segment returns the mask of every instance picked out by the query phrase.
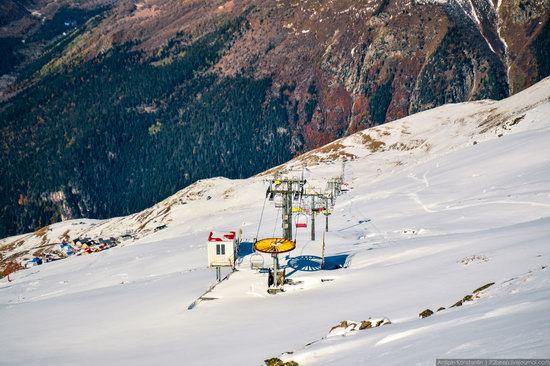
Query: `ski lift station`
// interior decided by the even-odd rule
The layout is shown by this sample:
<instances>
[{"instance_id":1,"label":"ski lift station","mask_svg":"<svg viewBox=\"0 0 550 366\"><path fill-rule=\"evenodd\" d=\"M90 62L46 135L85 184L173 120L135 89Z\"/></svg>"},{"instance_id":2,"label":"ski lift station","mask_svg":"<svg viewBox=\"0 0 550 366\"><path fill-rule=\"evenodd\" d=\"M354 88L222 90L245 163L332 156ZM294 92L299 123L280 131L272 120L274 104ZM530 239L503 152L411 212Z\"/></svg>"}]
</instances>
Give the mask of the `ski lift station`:
<instances>
[{"instance_id":1,"label":"ski lift station","mask_svg":"<svg viewBox=\"0 0 550 366\"><path fill-rule=\"evenodd\" d=\"M283 286L287 283L285 271L287 266L279 264L279 255L293 251L296 247L298 230L308 228L311 232L311 241L315 241L315 216L323 213L326 217L325 231L328 231L328 218L332 211L336 197L341 193L342 177L331 178L327 182L327 187L323 193L320 188L306 186L303 169L302 176L298 177L292 175L287 172L276 172L274 177L265 181L270 185L266 192L258 224L256 236L252 242L245 242L252 245L253 250L249 259L251 269L269 273L267 293L274 294L284 291ZM237 257L241 246L242 228L238 232L234 231L210 232L207 243L208 267L216 269L216 277L217 283L213 285L188 308L192 309L201 300L208 299L205 295L212 291L217 284L228 278L230 274L236 271ZM265 206L269 201L273 202L275 207L279 209L279 214L282 232L280 236L276 236L274 228L273 236L265 238L258 238L261 228ZM264 257L263 253L272 256L273 263L271 267L264 267ZM321 267L323 269L325 240L323 235L321 254ZM232 272L222 279L222 267L231 268ZM279 221L277 217L275 223L275 228ZM244 253L240 253L242 259Z\"/></svg>"}]
</instances>

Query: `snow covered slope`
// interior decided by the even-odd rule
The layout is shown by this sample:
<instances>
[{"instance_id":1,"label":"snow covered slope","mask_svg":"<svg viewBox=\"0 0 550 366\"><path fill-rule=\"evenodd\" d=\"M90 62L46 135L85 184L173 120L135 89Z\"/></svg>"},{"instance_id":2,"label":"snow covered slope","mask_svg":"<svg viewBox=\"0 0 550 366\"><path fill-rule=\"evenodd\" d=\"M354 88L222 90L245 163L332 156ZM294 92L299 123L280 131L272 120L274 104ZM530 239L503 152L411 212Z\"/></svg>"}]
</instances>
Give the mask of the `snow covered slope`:
<instances>
[{"instance_id":1,"label":"snow covered slope","mask_svg":"<svg viewBox=\"0 0 550 366\"><path fill-rule=\"evenodd\" d=\"M509 357L550 358L550 145L550 78L502 102L487 101L445 106L356 134L299 157L277 169L307 167L305 174L311 185L321 185L325 179L341 173L337 158L348 157L345 174L354 188L338 198L326 237L327 268L320 271L322 225L318 224L317 241L309 241L309 230L298 231L296 250L282 261L295 285L287 285L285 294L267 295L267 276L249 269L250 252L240 260L239 270L209 293L210 301L204 301L191 311L186 307L215 281L214 271L206 268L206 238L210 229L243 229L245 238L255 238L265 194L264 175L237 182L220 178L201 181L145 211L131 216L102 221L81 220L56 224L39 233L2 240L3 252L12 255L63 235L113 236L132 230L136 239L129 244L91 255L71 258L16 272L10 284L4 278L0 284L0 365L144 365L157 364L214 365L227 364L260 365L265 358L278 357L303 364L340 365L366 364L395 365L416 364L433 365L435 358ZM278 211L268 203L260 230L260 238L279 234ZM421 320L418 314L430 308L435 314ZM374 327L358 330L360 322L370 320ZM392 323L375 327L376 320L386 318ZM163 223L168 228L154 232Z\"/></svg>"}]
</instances>

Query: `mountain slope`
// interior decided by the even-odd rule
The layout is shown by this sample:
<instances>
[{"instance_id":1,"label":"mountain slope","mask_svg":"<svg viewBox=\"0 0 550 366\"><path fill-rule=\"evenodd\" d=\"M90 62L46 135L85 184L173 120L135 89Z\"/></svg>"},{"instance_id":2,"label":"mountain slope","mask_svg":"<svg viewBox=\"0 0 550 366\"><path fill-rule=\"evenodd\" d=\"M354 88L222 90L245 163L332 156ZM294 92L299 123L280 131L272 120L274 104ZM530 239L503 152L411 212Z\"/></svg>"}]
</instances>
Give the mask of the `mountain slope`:
<instances>
[{"instance_id":1,"label":"mountain slope","mask_svg":"<svg viewBox=\"0 0 550 366\"><path fill-rule=\"evenodd\" d=\"M481 142L502 137L512 132L537 128L544 125L544 113L539 110L545 108L550 99L550 80L548 78L523 92L500 102L486 101L448 105L414 115L392 123L359 132L302 155L282 165L262 173L260 178L280 170L300 170L304 167L322 166L342 159L351 160L369 160L361 174L362 180L380 180L393 173L427 160L431 160L455 150L474 146ZM7 259L17 252L27 252L32 248L62 241L67 237L74 238L87 236L93 238L119 236L129 231L137 240L153 234L157 226L177 222L180 215L187 216L199 206L216 207L217 202L211 201L211 197L222 197L230 207L257 201L246 194L237 194L237 188L244 184L245 190L250 180L232 182L221 178L200 181L182 190L150 208L126 217L109 220L73 220L45 227L37 232L2 240L2 253ZM252 201L242 201L246 197Z\"/></svg>"},{"instance_id":2,"label":"mountain slope","mask_svg":"<svg viewBox=\"0 0 550 366\"><path fill-rule=\"evenodd\" d=\"M286 285L286 292L273 296L266 294L266 276L249 269L250 253L243 257L238 270L209 294L214 300L201 302L193 311L185 308L215 280L213 271L206 268L205 242L209 229L243 229L245 238L255 238L265 195L263 176L242 180L215 179L202 181L137 215L92 223L83 232L93 237L130 229L138 231L135 243L91 255L66 259L15 273L13 282L0 284L0 340L5 346L2 361L11 364L94 364L114 361L118 364L149 364L153 362L216 365L226 362L256 366L265 359L293 351L280 357L304 364L362 364L367 360L382 364L433 364L435 357L549 358L548 332L550 293L548 276L550 227L549 147L550 78L502 102L485 101L445 106L356 134L291 161L276 169L300 167L307 162L306 177L310 185L319 185L327 178L341 173L335 157L348 156L345 175L354 188L338 198L326 237L327 262L345 268L319 270L321 240L309 241L309 232L298 232L296 250L282 261L295 285ZM355 331L331 328L344 320L359 321L386 317L393 323L378 328ZM269 204L265 209L259 237L272 236L278 212ZM46 235L54 235L78 222L53 224ZM39 239L28 236L4 240L2 247L18 238L29 246ZM426 319L418 319L418 314L428 308L435 312L440 307L447 308ZM468 295L473 297L460 306L449 307ZM165 230L153 232L160 223L169 225ZM474 290L494 282L491 286L472 294Z\"/></svg>"},{"instance_id":3,"label":"mountain slope","mask_svg":"<svg viewBox=\"0 0 550 366\"><path fill-rule=\"evenodd\" d=\"M356 131L447 103L487 99L500 99L526 88L549 74L548 54L549 5L547 1L486 0L420 1L267 1L125 1L89 0L76 3L69 0L54 2L38 0L18 3L27 10L22 19L16 14L0 31L0 46L7 56L2 61L0 87L5 102L0 106L2 145L2 178L0 236L21 233L64 219L84 217L104 218L137 212L197 180L219 175L237 178L247 177L309 150ZM80 170L86 164L87 174Z\"/></svg>"}]
</instances>

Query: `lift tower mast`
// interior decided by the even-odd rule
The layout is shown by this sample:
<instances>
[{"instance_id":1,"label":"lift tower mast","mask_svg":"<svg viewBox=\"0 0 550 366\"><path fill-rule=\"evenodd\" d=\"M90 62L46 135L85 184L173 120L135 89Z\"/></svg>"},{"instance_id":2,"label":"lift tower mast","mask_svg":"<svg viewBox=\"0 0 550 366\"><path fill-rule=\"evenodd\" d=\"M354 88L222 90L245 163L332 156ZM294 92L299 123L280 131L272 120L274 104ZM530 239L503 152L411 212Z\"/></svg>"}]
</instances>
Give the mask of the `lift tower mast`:
<instances>
[{"instance_id":1,"label":"lift tower mast","mask_svg":"<svg viewBox=\"0 0 550 366\"><path fill-rule=\"evenodd\" d=\"M282 177L281 173L277 172L272 180L268 180L269 186L267 193L270 201L274 200L277 195L282 201L282 222L283 238L293 241L292 216L293 201L297 201L301 199L304 193L304 185L306 184L306 180L302 178L290 177Z\"/></svg>"}]
</instances>

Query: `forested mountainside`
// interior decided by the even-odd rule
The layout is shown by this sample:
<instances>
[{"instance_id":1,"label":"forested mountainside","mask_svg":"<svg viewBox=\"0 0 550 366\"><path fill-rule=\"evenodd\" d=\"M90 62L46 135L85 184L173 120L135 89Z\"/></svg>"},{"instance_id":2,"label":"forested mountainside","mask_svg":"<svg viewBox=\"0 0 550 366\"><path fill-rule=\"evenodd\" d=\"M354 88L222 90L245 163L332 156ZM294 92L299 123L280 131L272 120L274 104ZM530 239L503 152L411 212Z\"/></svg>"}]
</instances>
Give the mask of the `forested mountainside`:
<instances>
[{"instance_id":1,"label":"forested mountainside","mask_svg":"<svg viewBox=\"0 0 550 366\"><path fill-rule=\"evenodd\" d=\"M549 3L543 0L355 1L213 1L183 0L114 1L98 0L48 2L44 0L7 0L0 5L0 71L2 159L0 194L0 236L23 232L67 218L82 217L104 218L139 211L200 178L222 175L232 178L245 177L285 161L296 155L355 131L447 103L489 98L500 99L522 90L550 74L550 40Z\"/></svg>"}]
</instances>

